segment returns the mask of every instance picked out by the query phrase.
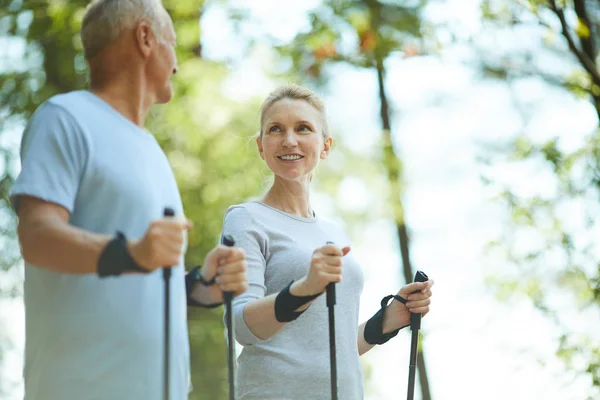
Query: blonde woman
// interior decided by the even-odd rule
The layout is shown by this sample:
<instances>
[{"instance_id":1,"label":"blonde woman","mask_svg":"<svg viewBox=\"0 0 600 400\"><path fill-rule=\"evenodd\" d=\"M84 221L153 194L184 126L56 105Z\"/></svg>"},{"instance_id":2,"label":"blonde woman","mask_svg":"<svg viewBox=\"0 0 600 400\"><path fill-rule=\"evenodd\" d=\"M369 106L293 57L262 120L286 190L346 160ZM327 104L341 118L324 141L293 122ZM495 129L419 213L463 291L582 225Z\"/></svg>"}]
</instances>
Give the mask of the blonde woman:
<instances>
[{"instance_id":1,"label":"blonde woman","mask_svg":"<svg viewBox=\"0 0 600 400\"><path fill-rule=\"evenodd\" d=\"M262 106L260 132L256 140L260 156L274 175L273 184L262 199L230 207L224 218L223 232L235 236L237 245L245 250L248 268L248 291L234 300L233 308L238 342L244 346L238 361L238 392L240 400L330 399L330 376L328 326L324 292L329 283L337 283L336 332L339 399L350 400L363 399L363 377L359 356L367 352L376 344L383 344L410 323L410 312L428 314L433 281L405 285L389 304L385 300L381 310L368 321L359 325L358 317L359 301L363 285L363 272L351 253L350 240L339 227L318 217L310 204L310 180L320 161L327 158L333 141L329 134L323 101L311 91L297 85L287 85L279 88L269 95Z\"/></svg>"}]
</instances>

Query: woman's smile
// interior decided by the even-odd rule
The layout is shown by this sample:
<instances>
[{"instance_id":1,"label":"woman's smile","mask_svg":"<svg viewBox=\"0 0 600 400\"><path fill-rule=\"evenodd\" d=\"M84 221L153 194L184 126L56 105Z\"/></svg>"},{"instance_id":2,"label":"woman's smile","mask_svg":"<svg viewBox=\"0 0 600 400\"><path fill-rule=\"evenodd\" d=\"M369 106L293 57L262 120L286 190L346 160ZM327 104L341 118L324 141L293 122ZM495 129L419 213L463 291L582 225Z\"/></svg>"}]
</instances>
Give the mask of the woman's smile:
<instances>
[{"instance_id":1,"label":"woman's smile","mask_svg":"<svg viewBox=\"0 0 600 400\"><path fill-rule=\"evenodd\" d=\"M285 162L290 163L298 162L299 161L304 158L304 156L296 153L291 153L293 154L289 154L281 155L277 156L278 159Z\"/></svg>"}]
</instances>

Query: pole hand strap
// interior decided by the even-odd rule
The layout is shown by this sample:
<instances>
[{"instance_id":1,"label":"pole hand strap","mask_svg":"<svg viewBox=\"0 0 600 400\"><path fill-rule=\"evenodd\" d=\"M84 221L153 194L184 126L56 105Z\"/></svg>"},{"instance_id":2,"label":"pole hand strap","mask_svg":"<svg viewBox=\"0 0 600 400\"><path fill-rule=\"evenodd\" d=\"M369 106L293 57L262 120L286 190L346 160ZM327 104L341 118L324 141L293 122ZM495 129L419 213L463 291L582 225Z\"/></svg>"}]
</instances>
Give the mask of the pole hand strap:
<instances>
[{"instance_id":1,"label":"pole hand strap","mask_svg":"<svg viewBox=\"0 0 600 400\"><path fill-rule=\"evenodd\" d=\"M275 316L278 322L292 322L307 310L300 311L296 311L297 309L321 295L321 293L308 296L296 296L290 293L290 288L293 283L293 280L277 295L274 306L275 312Z\"/></svg>"},{"instance_id":2,"label":"pole hand strap","mask_svg":"<svg viewBox=\"0 0 600 400\"><path fill-rule=\"evenodd\" d=\"M365 325L364 334L364 338L367 343L375 345L380 345L385 343L397 335L400 330L405 327L400 328L388 333L383 333L383 321L385 309L392 298L406 305L407 300L397 295L388 295L383 298L381 302L381 308L369 319Z\"/></svg>"},{"instance_id":3,"label":"pole hand strap","mask_svg":"<svg viewBox=\"0 0 600 400\"><path fill-rule=\"evenodd\" d=\"M99 257L97 265L97 272L99 277L104 278L114 276L118 276L126 272L148 273L150 271L138 265L132 257L127 247L127 239L121 231L118 231L115 236L104 248Z\"/></svg>"}]
</instances>

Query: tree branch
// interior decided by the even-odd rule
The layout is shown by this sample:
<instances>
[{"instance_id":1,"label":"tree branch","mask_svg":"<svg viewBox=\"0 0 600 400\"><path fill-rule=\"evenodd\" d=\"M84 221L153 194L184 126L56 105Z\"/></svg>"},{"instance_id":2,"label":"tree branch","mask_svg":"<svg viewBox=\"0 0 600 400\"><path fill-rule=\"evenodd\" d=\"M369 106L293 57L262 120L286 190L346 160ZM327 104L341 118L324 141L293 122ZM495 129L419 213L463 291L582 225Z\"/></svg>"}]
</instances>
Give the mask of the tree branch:
<instances>
[{"instance_id":1,"label":"tree branch","mask_svg":"<svg viewBox=\"0 0 600 400\"><path fill-rule=\"evenodd\" d=\"M566 21L563 8L558 8L555 0L549 1L550 9L558 16L562 29L562 33L568 43L569 47L585 70L590 74L594 83L598 86L600 86L600 75L593 61L583 52L576 45L569 31L568 25Z\"/></svg>"},{"instance_id":2,"label":"tree branch","mask_svg":"<svg viewBox=\"0 0 600 400\"><path fill-rule=\"evenodd\" d=\"M597 50L596 49L596 43L594 35L592 33L592 25L588 13L585 0L574 0L574 7L576 14L581 22L585 25L589 32L587 37L580 37L580 40L582 47L583 52L587 55L590 60L595 64Z\"/></svg>"}]
</instances>

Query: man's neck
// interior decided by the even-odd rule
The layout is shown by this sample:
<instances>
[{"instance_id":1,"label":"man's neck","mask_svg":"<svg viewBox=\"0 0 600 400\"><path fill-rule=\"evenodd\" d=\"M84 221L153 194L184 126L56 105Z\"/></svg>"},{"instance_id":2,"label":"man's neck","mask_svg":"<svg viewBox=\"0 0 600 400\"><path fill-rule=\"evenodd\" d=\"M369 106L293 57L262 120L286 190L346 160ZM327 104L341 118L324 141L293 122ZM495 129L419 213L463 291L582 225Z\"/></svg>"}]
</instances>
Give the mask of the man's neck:
<instances>
[{"instance_id":1,"label":"man's neck","mask_svg":"<svg viewBox=\"0 0 600 400\"><path fill-rule=\"evenodd\" d=\"M147 89L139 77L127 76L124 73L119 76L115 76L110 79L96 80L96 83L92 83L91 90L94 94L103 100L126 118L138 126L144 129L145 120L148 113L153 102L149 97Z\"/></svg>"}]
</instances>

